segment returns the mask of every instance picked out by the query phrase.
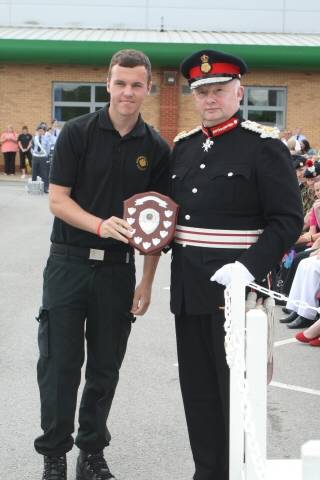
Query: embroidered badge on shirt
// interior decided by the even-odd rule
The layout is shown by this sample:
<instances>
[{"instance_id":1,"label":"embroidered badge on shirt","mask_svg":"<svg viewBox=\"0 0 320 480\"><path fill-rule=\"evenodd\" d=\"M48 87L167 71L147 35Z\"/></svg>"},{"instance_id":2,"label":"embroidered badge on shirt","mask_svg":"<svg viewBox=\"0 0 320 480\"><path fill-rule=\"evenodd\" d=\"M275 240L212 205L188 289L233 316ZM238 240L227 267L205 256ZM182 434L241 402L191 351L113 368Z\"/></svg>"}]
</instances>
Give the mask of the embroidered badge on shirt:
<instances>
[{"instance_id":1,"label":"embroidered badge on shirt","mask_svg":"<svg viewBox=\"0 0 320 480\"><path fill-rule=\"evenodd\" d=\"M139 156L136 160L136 164L139 170L143 171L147 169L149 164L148 159L144 156Z\"/></svg>"}]
</instances>

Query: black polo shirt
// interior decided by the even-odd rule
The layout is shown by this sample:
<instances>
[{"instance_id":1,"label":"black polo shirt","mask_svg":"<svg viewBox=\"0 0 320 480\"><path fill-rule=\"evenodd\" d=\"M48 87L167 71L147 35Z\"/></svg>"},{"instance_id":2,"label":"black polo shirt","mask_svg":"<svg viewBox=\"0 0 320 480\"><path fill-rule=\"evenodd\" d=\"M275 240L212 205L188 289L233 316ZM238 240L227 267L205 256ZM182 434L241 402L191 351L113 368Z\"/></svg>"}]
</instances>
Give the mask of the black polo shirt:
<instances>
[{"instance_id":1,"label":"black polo shirt","mask_svg":"<svg viewBox=\"0 0 320 480\"><path fill-rule=\"evenodd\" d=\"M114 216L123 217L123 201L137 193L154 190L164 194L168 194L169 162L170 147L153 128L143 121L140 116L133 130L128 134L122 137L114 128L109 116L108 106L96 112L79 117L66 123L60 134L56 143L53 161L50 176L50 183L63 186L71 187L71 197L86 211L104 219ZM51 238L52 242L78 246L103 249L112 245L125 246L122 242L112 239L103 239L98 236L71 226L55 216Z\"/></svg>"},{"instance_id":2,"label":"black polo shirt","mask_svg":"<svg viewBox=\"0 0 320 480\"><path fill-rule=\"evenodd\" d=\"M18 137L18 140L21 144L23 148L27 148L29 144L32 140L32 135L29 133L23 134L25 133L21 133Z\"/></svg>"}]
</instances>

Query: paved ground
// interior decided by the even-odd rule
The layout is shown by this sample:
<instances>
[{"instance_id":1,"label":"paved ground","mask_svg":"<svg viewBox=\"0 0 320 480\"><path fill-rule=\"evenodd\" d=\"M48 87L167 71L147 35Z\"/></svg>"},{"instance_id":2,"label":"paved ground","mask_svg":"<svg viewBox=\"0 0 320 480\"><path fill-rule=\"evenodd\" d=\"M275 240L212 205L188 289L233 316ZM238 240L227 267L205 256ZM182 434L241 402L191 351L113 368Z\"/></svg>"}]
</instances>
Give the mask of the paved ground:
<instances>
[{"instance_id":1,"label":"paved ground","mask_svg":"<svg viewBox=\"0 0 320 480\"><path fill-rule=\"evenodd\" d=\"M2 478L6 480L35 480L41 478L41 458L33 452L33 439L39 432L39 404L35 373L37 357L36 331L37 325L34 318L41 301L42 270L47 256L52 218L48 210L48 196L29 196L24 189L24 183L0 176L0 283L1 287L0 302L0 450ZM164 256L161 261L154 287L152 306L146 316L138 320L134 326L121 374L120 381L110 418L110 428L114 439L107 455L113 468L121 480L161 480L165 478L177 480L190 480L192 476L192 463L189 450L178 382L173 321L168 309L169 291L169 256ZM300 457L300 445L307 440L320 437L320 421L318 413L320 400L319 349L292 342L276 347L274 381L281 385L269 387L268 400L268 453L270 458L291 458ZM277 322L276 341L287 340L294 336L294 332ZM69 454L69 479L73 479L76 450ZM287 384L313 390L308 393L284 388ZM141 266L138 259L138 273Z\"/></svg>"}]
</instances>

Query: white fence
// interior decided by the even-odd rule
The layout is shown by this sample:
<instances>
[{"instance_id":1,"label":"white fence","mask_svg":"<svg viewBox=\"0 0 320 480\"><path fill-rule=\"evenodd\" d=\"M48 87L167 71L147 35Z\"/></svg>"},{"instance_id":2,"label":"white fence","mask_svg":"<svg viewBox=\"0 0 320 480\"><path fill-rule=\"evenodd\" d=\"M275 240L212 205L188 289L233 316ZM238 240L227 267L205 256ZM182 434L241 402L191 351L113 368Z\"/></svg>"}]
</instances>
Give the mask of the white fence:
<instances>
[{"instance_id":1,"label":"white fence","mask_svg":"<svg viewBox=\"0 0 320 480\"><path fill-rule=\"evenodd\" d=\"M254 309L245 314L245 288L235 270L231 286L226 296L226 322L227 326L226 343L227 360L230 366L230 469L229 480L282 480L286 478L293 480L320 480L320 441L310 441L302 446L302 460L267 460L266 455L267 421L267 346L268 326L267 315L260 309Z\"/></svg>"}]
</instances>

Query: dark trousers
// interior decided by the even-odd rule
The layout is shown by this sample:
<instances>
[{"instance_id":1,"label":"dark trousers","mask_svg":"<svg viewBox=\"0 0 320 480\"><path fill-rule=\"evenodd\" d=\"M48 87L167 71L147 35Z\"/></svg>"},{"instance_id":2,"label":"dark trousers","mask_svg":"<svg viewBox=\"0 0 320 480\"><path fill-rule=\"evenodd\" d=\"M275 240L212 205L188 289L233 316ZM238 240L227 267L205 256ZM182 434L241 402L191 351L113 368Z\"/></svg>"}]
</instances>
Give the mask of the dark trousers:
<instances>
[{"instance_id":1,"label":"dark trousers","mask_svg":"<svg viewBox=\"0 0 320 480\"><path fill-rule=\"evenodd\" d=\"M26 167L26 159L27 157L30 167L32 167L32 154L30 150L24 151L19 150L20 158L20 169L25 169Z\"/></svg>"},{"instance_id":2,"label":"dark trousers","mask_svg":"<svg viewBox=\"0 0 320 480\"><path fill-rule=\"evenodd\" d=\"M229 459L229 369L226 362L224 344L224 315L222 311L212 315L192 315L182 314L176 316L176 332L180 382L191 448L195 464L194 480L228 480Z\"/></svg>"},{"instance_id":3,"label":"dark trousers","mask_svg":"<svg viewBox=\"0 0 320 480\"><path fill-rule=\"evenodd\" d=\"M3 153L5 164L5 173L8 174L15 174L15 162L16 152L7 152Z\"/></svg>"},{"instance_id":4,"label":"dark trousers","mask_svg":"<svg viewBox=\"0 0 320 480\"><path fill-rule=\"evenodd\" d=\"M84 344L86 338L87 350L87 359L85 375L85 384L79 411L79 427L75 442L80 449L90 453L96 453L109 444L111 437L106 424L118 381L120 367L124 357L131 326L132 316L130 312L135 284L134 263L109 265L70 256L50 255L44 273L43 303L39 315L39 325L38 338L40 355L37 370L41 402L41 426L44 433L35 440L35 449L42 455L60 456L70 450L73 446L74 418L82 365L84 361Z\"/></svg>"},{"instance_id":5,"label":"dark trousers","mask_svg":"<svg viewBox=\"0 0 320 480\"><path fill-rule=\"evenodd\" d=\"M44 191L48 191L49 185L49 177L50 163L48 157L41 157L33 155L32 162L32 180L35 181L39 175L44 183Z\"/></svg>"}]
</instances>

